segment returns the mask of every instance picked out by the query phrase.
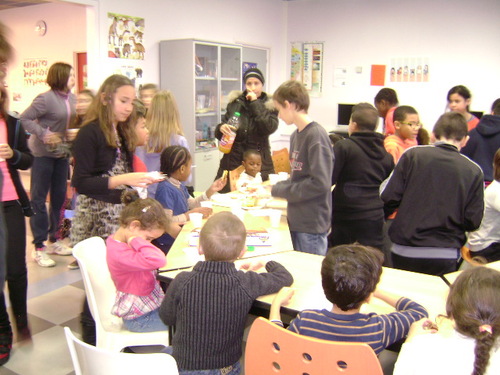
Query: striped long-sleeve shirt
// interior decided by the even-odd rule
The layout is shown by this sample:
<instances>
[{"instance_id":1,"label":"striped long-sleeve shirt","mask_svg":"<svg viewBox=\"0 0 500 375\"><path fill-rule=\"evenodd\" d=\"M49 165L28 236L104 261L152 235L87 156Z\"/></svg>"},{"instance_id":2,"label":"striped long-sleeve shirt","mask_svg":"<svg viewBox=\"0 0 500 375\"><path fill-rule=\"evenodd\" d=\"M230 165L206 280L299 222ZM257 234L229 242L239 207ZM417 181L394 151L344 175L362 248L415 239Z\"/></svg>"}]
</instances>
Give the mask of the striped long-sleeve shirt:
<instances>
[{"instance_id":1,"label":"striped long-sleeve shirt","mask_svg":"<svg viewBox=\"0 0 500 375\"><path fill-rule=\"evenodd\" d=\"M197 263L191 272L182 272L173 280L168 289L164 300L160 308L160 317L166 325L175 325L175 333L173 337L173 355L180 369L187 370L196 370L217 369L232 365L238 361L242 353L242 341L247 315L255 299L259 296L278 292L284 286L290 286L293 282L293 276L280 264L272 260L266 264L266 272L261 273L237 271L234 264L230 262L205 261Z\"/></svg>"},{"instance_id":2,"label":"striped long-sleeve shirt","mask_svg":"<svg viewBox=\"0 0 500 375\"><path fill-rule=\"evenodd\" d=\"M334 313L327 310L303 310L291 323L288 329L299 334L332 341L353 342L362 342L370 345L377 355L388 346L404 338L408 333L411 324L416 321L428 316L426 309L419 304L403 296L396 304L397 311L386 315L378 315L374 313L367 314L359 313L342 315Z\"/></svg>"}]
</instances>

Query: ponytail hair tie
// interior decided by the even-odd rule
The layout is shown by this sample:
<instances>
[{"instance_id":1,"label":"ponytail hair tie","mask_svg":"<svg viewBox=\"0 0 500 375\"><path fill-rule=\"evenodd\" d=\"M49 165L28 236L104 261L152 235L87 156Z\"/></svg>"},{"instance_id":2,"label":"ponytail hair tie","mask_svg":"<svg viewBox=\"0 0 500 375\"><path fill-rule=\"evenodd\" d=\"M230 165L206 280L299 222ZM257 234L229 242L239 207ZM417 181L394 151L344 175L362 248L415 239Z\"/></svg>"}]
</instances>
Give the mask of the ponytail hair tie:
<instances>
[{"instance_id":1,"label":"ponytail hair tie","mask_svg":"<svg viewBox=\"0 0 500 375\"><path fill-rule=\"evenodd\" d=\"M487 324L486 324L479 326L479 332L489 332L487 333L492 334L492 329L491 325Z\"/></svg>"}]
</instances>

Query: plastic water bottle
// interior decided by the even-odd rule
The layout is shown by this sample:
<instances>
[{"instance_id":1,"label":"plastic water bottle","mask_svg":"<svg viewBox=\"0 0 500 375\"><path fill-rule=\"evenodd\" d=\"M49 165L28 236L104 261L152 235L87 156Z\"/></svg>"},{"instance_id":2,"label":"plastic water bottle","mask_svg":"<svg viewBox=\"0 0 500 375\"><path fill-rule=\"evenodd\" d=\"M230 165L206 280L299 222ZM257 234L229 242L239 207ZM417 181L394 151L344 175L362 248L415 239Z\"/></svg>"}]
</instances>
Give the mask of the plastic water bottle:
<instances>
[{"instance_id":1,"label":"plastic water bottle","mask_svg":"<svg viewBox=\"0 0 500 375\"><path fill-rule=\"evenodd\" d=\"M230 152L234 143L235 138L237 129L239 128L240 114L239 112L235 112L228 122L228 123L232 128L233 126L233 131L230 136L224 135L219 143L219 149L221 152L226 154Z\"/></svg>"}]
</instances>

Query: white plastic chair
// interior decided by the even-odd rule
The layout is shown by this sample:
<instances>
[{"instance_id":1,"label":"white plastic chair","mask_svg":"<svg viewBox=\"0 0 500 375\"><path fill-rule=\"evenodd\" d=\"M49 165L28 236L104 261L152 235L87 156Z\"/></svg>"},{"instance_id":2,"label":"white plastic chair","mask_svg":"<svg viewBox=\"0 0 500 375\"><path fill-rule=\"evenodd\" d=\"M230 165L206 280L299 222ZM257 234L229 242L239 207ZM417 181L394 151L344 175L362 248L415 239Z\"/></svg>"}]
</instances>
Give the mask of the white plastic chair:
<instances>
[{"instance_id":1,"label":"white plastic chair","mask_svg":"<svg viewBox=\"0 0 500 375\"><path fill-rule=\"evenodd\" d=\"M116 289L111 277L107 264L106 257L106 246L104 240L99 237L92 237L80 242L74 246L73 253L79 264L85 286L86 294L92 316L96 324L96 347L107 349L114 351L120 351L124 348L129 346L160 345L168 346L169 336L167 330L154 332L140 333L131 332L122 327L123 324L122 319L111 314L116 295Z\"/></svg>"},{"instance_id":2,"label":"white plastic chair","mask_svg":"<svg viewBox=\"0 0 500 375\"><path fill-rule=\"evenodd\" d=\"M147 373L151 374L159 371L163 374L170 375L178 375L178 368L175 360L171 355L164 353L141 354L114 352L87 344L76 338L68 327L64 327L67 342L76 375L135 375L143 373Z\"/></svg>"}]
</instances>

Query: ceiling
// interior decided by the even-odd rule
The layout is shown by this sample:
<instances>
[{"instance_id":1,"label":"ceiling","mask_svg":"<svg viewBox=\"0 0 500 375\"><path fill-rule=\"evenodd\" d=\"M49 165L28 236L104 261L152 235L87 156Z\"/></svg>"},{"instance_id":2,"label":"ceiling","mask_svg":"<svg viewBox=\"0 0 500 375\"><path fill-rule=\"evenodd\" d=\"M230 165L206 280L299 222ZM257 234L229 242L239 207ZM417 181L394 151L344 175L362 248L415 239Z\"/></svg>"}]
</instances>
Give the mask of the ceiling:
<instances>
[{"instance_id":1,"label":"ceiling","mask_svg":"<svg viewBox=\"0 0 500 375\"><path fill-rule=\"evenodd\" d=\"M0 11L2 10L21 7L30 6L45 3L54 2L51 0L1 0L0 5Z\"/></svg>"}]
</instances>

